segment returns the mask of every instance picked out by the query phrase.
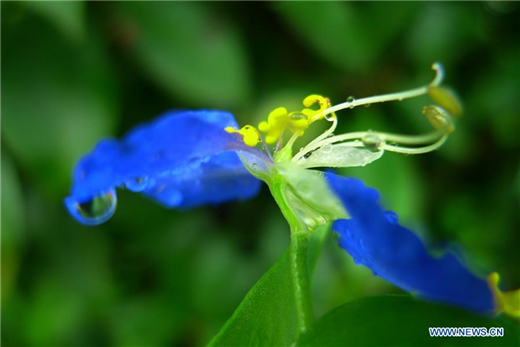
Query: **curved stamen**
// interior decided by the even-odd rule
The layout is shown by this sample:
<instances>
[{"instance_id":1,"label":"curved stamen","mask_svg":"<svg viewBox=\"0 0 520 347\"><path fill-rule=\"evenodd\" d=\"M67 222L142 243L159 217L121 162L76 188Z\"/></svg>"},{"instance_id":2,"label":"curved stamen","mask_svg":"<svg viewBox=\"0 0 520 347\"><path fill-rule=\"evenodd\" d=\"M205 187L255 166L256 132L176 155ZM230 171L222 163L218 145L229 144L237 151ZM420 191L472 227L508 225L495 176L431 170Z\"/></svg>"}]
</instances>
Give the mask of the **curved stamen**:
<instances>
[{"instance_id":1,"label":"curved stamen","mask_svg":"<svg viewBox=\"0 0 520 347\"><path fill-rule=\"evenodd\" d=\"M333 125L323 133L308 144L307 146L312 145L330 136L334 132L336 128L338 123L337 116L334 115L334 116L330 118L325 118L333 123L331 124Z\"/></svg>"},{"instance_id":2,"label":"curved stamen","mask_svg":"<svg viewBox=\"0 0 520 347\"><path fill-rule=\"evenodd\" d=\"M414 148L405 147L390 145L383 143L380 147L381 150L385 150L405 154L422 154L430 152L435 150L442 146L446 140L448 136L447 134L443 134L438 141L430 145L422 147Z\"/></svg>"},{"instance_id":3,"label":"curved stamen","mask_svg":"<svg viewBox=\"0 0 520 347\"><path fill-rule=\"evenodd\" d=\"M341 142L352 140L362 140L368 136L377 137L381 142L380 149L409 154L417 154L429 152L439 147L446 139L448 135L440 131L436 131L421 135L403 135L387 133L370 132L356 132L344 134L326 138L320 141L310 144L295 155L292 159L293 162L297 162L300 158L317 149L326 145ZM424 147L412 148L389 145L385 142L390 142L408 145L418 145L430 143L433 141L437 141L435 143ZM363 142L359 142L360 146L364 146Z\"/></svg>"},{"instance_id":4,"label":"curved stamen","mask_svg":"<svg viewBox=\"0 0 520 347\"><path fill-rule=\"evenodd\" d=\"M434 79L430 84L429 86L437 86L441 84L444 78L444 71L443 66L439 63L437 62L431 65L433 66L431 67L436 73L436 75Z\"/></svg>"},{"instance_id":5,"label":"curved stamen","mask_svg":"<svg viewBox=\"0 0 520 347\"><path fill-rule=\"evenodd\" d=\"M367 105L391 101L399 101L427 94L429 87L439 85L442 81L444 77L444 72L441 64L437 63L434 63L431 68L437 73L431 83L425 86L401 92L369 97L360 99L350 100L340 104L331 107L318 113L311 118L311 123L322 118L331 113L339 111L347 108L351 109L358 106Z\"/></svg>"},{"instance_id":6,"label":"curved stamen","mask_svg":"<svg viewBox=\"0 0 520 347\"><path fill-rule=\"evenodd\" d=\"M287 143L285 147L292 147L294 143L298 138L303 130L302 130L293 134Z\"/></svg>"}]
</instances>

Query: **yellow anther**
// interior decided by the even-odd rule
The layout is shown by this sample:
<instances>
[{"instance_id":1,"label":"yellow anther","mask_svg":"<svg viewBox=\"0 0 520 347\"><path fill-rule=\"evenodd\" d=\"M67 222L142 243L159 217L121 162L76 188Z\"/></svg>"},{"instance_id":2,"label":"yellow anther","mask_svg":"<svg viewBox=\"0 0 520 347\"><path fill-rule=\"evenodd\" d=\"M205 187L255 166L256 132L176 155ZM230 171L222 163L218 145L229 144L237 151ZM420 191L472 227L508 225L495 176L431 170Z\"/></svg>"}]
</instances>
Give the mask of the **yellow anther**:
<instances>
[{"instance_id":1,"label":"yellow anther","mask_svg":"<svg viewBox=\"0 0 520 347\"><path fill-rule=\"evenodd\" d=\"M302 113L309 118L310 118L323 111L330 107L330 100L320 95L316 95L315 94L307 96L303 101L303 105L307 108L303 110L302 109ZM319 109L317 110L308 108L317 103L319 104Z\"/></svg>"},{"instance_id":2,"label":"yellow anther","mask_svg":"<svg viewBox=\"0 0 520 347\"><path fill-rule=\"evenodd\" d=\"M292 112L289 116L288 122L289 130L293 133L298 132L296 131L305 130L309 125L309 118L300 112Z\"/></svg>"},{"instance_id":3,"label":"yellow anther","mask_svg":"<svg viewBox=\"0 0 520 347\"><path fill-rule=\"evenodd\" d=\"M282 134L284 130L287 126L289 115L288 117L287 109L283 107L279 107L274 110L269 114L267 122L264 121L259 124L260 131L267 133L265 140L266 140L266 143L271 144L276 143Z\"/></svg>"},{"instance_id":4,"label":"yellow anther","mask_svg":"<svg viewBox=\"0 0 520 347\"><path fill-rule=\"evenodd\" d=\"M460 117L462 114L462 106L457 97L449 90L445 88L436 86L430 86L428 89L428 94L432 100L444 109L451 114L456 117Z\"/></svg>"},{"instance_id":5,"label":"yellow anther","mask_svg":"<svg viewBox=\"0 0 520 347\"><path fill-rule=\"evenodd\" d=\"M488 277L488 284L492 291L496 306L496 312L497 314L502 312L508 315L515 317L520 317L520 289L504 292L503 292L498 288L499 278L500 280L498 272L492 272Z\"/></svg>"},{"instance_id":6,"label":"yellow anther","mask_svg":"<svg viewBox=\"0 0 520 347\"><path fill-rule=\"evenodd\" d=\"M447 134L452 133L454 129L453 123L451 118L441 107L435 106L425 106L422 111L426 116L428 120L433 126L434 128L443 132Z\"/></svg>"},{"instance_id":7,"label":"yellow anther","mask_svg":"<svg viewBox=\"0 0 520 347\"><path fill-rule=\"evenodd\" d=\"M266 134L265 140L267 144L274 144L279 140L285 130L289 130L292 134L299 132L300 137L311 123L318 119L311 119L317 114L327 109L330 105L329 99L319 95L310 95L303 100L303 104L306 108L301 111L299 111L288 113L287 109L283 107L277 108L270 113L267 120L260 123L259 122L258 129ZM309 108L318 102L320 108L316 110Z\"/></svg>"},{"instance_id":8,"label":"yellow anther","mask_svg":"<svg viewBox=\"0 0 520 347\"><path fill-rule=\"evenodd\" d=\"M268 132L270 128L270 125L265 121L261 121L263 122L259 123L258 129L263 132Z\"/></svg>"},{"instance_id":9,"label":"yellow anther","mask_svg":"<svg viewBox=\"0 0 520 347\"><path fill-rule=\"evenodd\" d=\"M224 130L229 133L237 133L243 136L243 140L246 145L250 147L255 147L260 141L260 136L257 129L250 125L247 125L238 130L232 127L226 127Z\"/></svg>"}]
</instances>

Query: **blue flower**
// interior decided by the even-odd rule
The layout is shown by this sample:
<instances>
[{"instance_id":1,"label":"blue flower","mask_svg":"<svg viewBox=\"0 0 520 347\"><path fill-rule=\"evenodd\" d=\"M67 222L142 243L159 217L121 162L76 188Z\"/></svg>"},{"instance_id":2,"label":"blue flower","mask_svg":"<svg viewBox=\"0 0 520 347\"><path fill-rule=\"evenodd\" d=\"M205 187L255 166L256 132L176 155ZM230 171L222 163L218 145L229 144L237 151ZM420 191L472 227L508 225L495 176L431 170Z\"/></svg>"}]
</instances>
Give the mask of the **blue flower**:
<instances>
[{"instance_id":1,"label":"blue flower","mask_svg":"<svg viewBox=\"0 0 520 347\"><path fill-rule=\"evenodd\" d=\"M360 99L349 98L346 102L332 107L328 98L313 94L303 100L304 110L290 112L282 107L275 109L257 128L251 125L239 128L231 113L219 111L171 111L149 123L137 127L119 141L111 139L102 141L76 165L71 195L64 201L71 215L84 224L95 225L105 222L114 214L117 202L116 187L142 193L167 207L185 209L207 204L216 204L239 199L247 199L257 194L262 180L266 183L291 227L292 234L307 237L319 226L332 221L334 230L339 234L339 244L359 263L368 267L377 275L405 290L427 299L445 302L481 312L500 311L520 316L520 291L502 293L498 288L498 274L491 274L488 283L472 274L454 254L447 253L439 257L431 255L416 235L398 224L397 214L380 208L377 190L365 187L360 180L343 178L311 169L321 167L343 167L364 166L382 157L385 151L409 154L422 154L438 149L455 129L451 115L460 115L461 107L451 93L439 86L442 79L442 68L435 63L436 78L428 85L408 91ZM427 93L437 105L426 106L422 111L435 130L421 135L405 135L370 131L336 134L338 119L334 112L363 105L415 97ZM324 119L332 123L330 128L293 154L292 146L309 126ZM285 134L292 134L284 146ZM272 155L268 145L276 144ZM262 150L256 148L261 143Z\"/></svg>"},{"instance_id":2,"label":"blue flower","mask_svg":"<svg viewBox=\"0 0 520 347\"><path fill-rule=\"evenodd\" d=\"M369 268L377 275L405 290L427 299L449 303L477 311L492 312L495 307L492 291L488 283L472 274L453 253L447 253L438 257L430 254L421 241L413 232L400 225L396 213L382 209L379 204L379 195L376 190L365 186L360 180L342 177L330 173L326 176L331 188L341 200L351 218L334 221L332 228L339 236L338 244L351 255L356 263L361 264Z\"/></svg>"},{"instance_id":3,"label":"blue flower","mask_svg":"<svg viewBox=\"0 0 520 347\"><path fill-rule=\"evenodd\" d=\"M167 207L185 209L207 204L216 204L239 199L247 199L256 195L259 190L261 182L250 174L239 159L237 152L244 151L254 154L255 158L268 159L263 153L256 149L245 146L239 138L224 131L224 127L237 127L236 120L228 112L200 110L202 111L170 111L152 122L138 126L120 140L109 139L99 142L92 152L81 158L74 171L74 182L71 194L65 201L68 210L78 221L90 225L97 225L109 219L115 211L116 203L115 187L125 187L130 190L142 193Z\"/></svg>"}]
</instances>

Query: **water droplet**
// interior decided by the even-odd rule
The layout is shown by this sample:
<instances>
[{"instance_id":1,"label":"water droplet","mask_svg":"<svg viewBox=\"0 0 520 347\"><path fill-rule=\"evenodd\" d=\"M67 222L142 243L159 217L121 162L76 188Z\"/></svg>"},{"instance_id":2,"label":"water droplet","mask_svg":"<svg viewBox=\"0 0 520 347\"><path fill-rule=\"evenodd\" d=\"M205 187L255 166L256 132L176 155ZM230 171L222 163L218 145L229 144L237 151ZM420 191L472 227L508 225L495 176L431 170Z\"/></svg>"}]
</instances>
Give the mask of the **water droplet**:
<instances>
[{"instance_id":1,"label":"water droplet","mask_svg":"<svg viewBox=\"0 0 520 347\"><path fill-rule=\"evenodd\" d=\"M148 178L146 177L138 177L133 179L132 179L125 182L124 184L126 188L127 189L133 192L140 192L144 190L147 187L148 183Z\"/></svg>"},{"instance_id":2,"label":"water droplet","mask_svg":"<svg viewBox=\"0 0 520 347\"><path fill-rule=\"evenodd\" d=\"M364 107L366 108L370 107L371 104L365 104Z\"/></svg>"},{"instance_id":3,"label":"water droplet","mask_svg":"<svg viewBox=\"0 0 520 347\"><path fill-rule=\"evenodd\" d=\"M335 120L335 115L328 113L330 114L326 114L325 117L326 120L331 122Z\"/></svg>"},{"instance_id":4,"label":"water droplet","mask_svg":"<svg viewBox=\"0 0 520 347\"><path fill-rule=\"evenodd\" d=\"M398 222L398 216L395 212L391 211L386 211L385 214L386 219L392 224L397 224Z\"/></svg>"},{"instance_id":5,"label":"water droplet","mask_svg":"<svg viewBox=\"0 0 520 347\"><path fill-rule=\"evenodd\" d=\"M299 120L306 119L308 118L304 115L303 114L295 113L290 116L291 120L295 120L295 121Z\"/></svg>"},{"instance_id":6,"label":"water droplet","mask_svg":"<svg viewBox=\"0 0 520 347\"><path fill-rule=\"evenodd\" d=\"M65 201L67 207L72 216L80 222L87 225L98 225L103 223L112 217L115 212L117 204L117 198L115 189L111 189L94 196L90 200L79 201L72 197L68 197Z\"/></svg>"},{"instance_id":7,"label":"water droplet","mask_svg":"<svg viewBox=\"0 0 520 347\"><path fill-rule=\"evenodd\" d=\"M350 109L354 108L354 105L353 104L355 100L355 97L351 95L352 96L348 96L346 100L347 102L351 104L349 107Z\"/></svg>"},{"instance_id":8,"label":"water droplet","mask_svg":"<svg viewBox=\"0 0 520 347\"><path fill-rule=\"evenodd\" d=\"M362 142L363 142L365 146L374 148L379 149L383 143L383 141L378 135L374 134L367 134L362 138Z\"/></svg>"},{"instance_id":9,"label":"water droplet","mask_svg":"<svg viewBox=\"0 0 520 347\"><path fill-rule=\"evenodd\" d=\"M328 144L320 148L320 151L323 153L330 153L332 150L332 145Z\"/></svg>"},{"instance_id":10,"label":"water droplet","mask_svg":"<svg viewBox=\"0 0 520 347\"><path fill-rule=\"evenodd\" d=\"M182 202L183 200L183 196L179 191L175 190L173 191L168 191L168 193L165 197L165 202L167 206L171 207L175 207L179 206Z\"/></svg>"},{"instance_id":11,"label":"water droplet","mask_svg":"<svg viewBox=\"0 0 520 347\"><path fill-rule=\"evenodd\" d=\"M301 181L303 182L299 182L297 186L297 190L298 190L300 194L308 194L309 192L312 193L312 188L308 181Z\"/></svg>"}]
</instances>

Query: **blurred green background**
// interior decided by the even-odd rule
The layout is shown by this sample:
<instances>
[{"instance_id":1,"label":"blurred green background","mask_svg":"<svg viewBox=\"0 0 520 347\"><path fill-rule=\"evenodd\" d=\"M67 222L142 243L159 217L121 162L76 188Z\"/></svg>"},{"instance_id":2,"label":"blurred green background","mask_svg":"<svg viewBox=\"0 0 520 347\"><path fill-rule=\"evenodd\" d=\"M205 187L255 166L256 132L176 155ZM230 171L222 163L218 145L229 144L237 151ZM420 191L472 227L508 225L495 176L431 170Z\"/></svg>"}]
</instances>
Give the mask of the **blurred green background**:
<instances>
[{"instance_id":1,"label":"blurred green background","mask_svg":"<svg viewBox=\"0 0 520 347\"><path fill-rule=\"evenodd\" d=\"M312 93L327 95L337 104L351 95L362 97L426 85L434 77L429 65L440 60L446 68L446 83L459 93L466 111L446 145L434 153L415 157L389 153L368 167L345 170L341 173L358 177L382 192L385 205L399 213L401 221L435 245L462 248L478 274L499 270L506 288L520 287L520 101L519 3L482 2L472 3L386 3L295 2L273 3L164 3L2 2L2 129L1 156L2 344L6 346L126 346L203 345L217 332L255 282L276 261L290 240L287 226L266 188L257 199L182 212L167 210L138 195L120 190L118 213L106 224L93 228L78 224L67 213L61 200L68 194L74 162L104 137L122 135L133 126L173 108L215 108L233 111L240 123L257 123L277 106L301 109L301 99ZM318 266L313 290L317 316L344 302L375 294L399 291L354 263L331 239ZM339 131L374 130L415 133L430 129L420 110L430 100L421 99L342 112Z\"/></svg>"}]
</instances>

